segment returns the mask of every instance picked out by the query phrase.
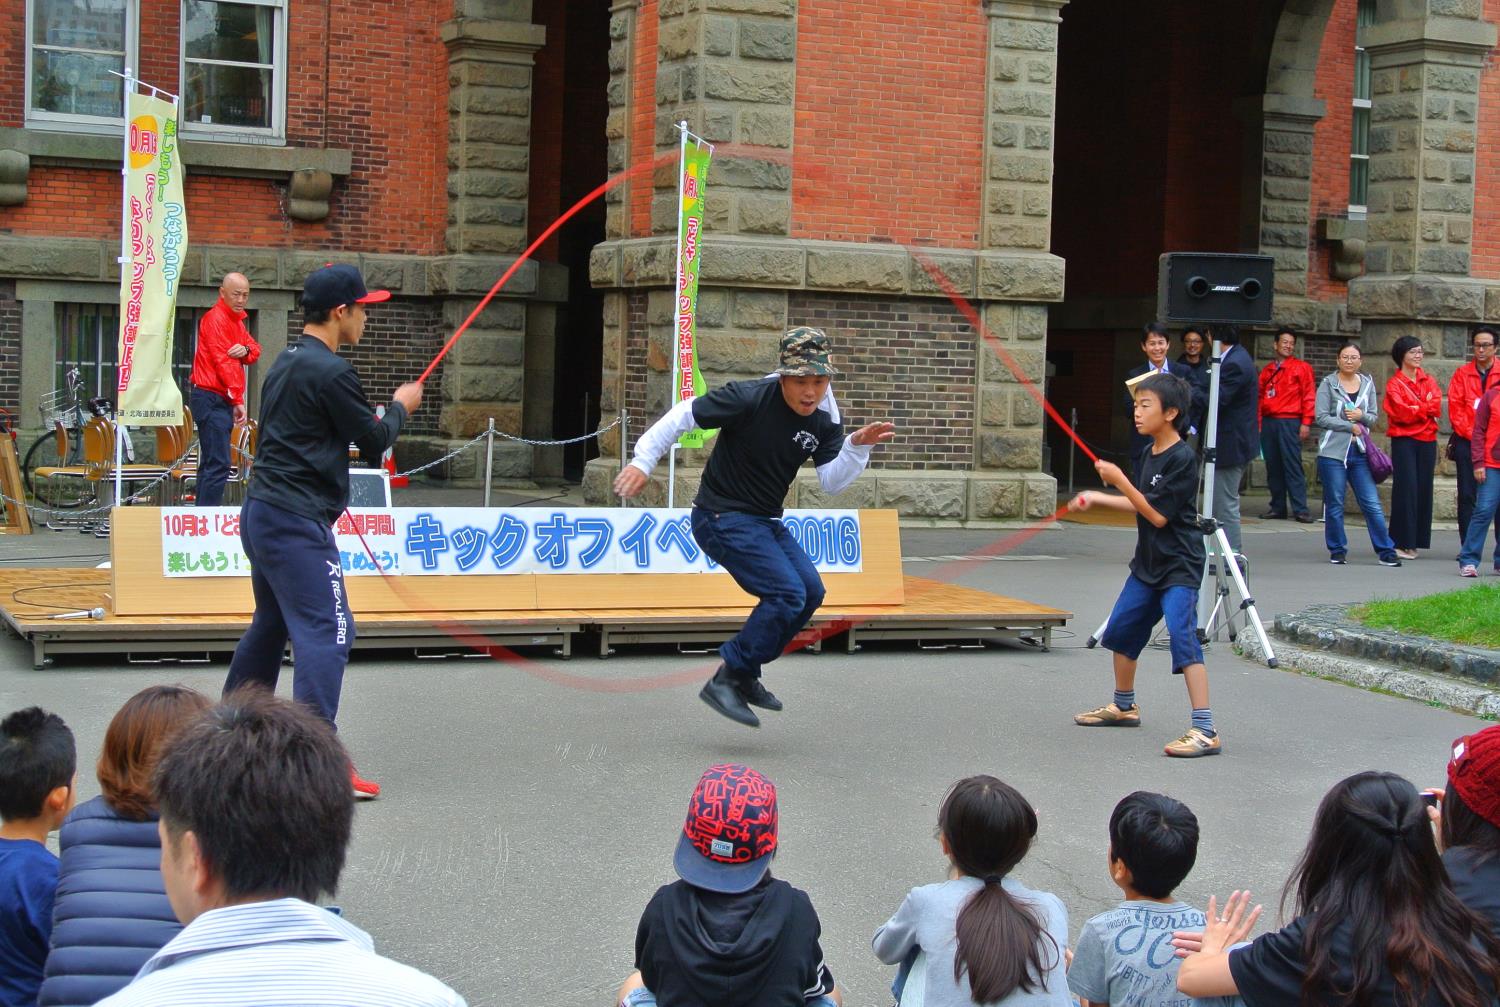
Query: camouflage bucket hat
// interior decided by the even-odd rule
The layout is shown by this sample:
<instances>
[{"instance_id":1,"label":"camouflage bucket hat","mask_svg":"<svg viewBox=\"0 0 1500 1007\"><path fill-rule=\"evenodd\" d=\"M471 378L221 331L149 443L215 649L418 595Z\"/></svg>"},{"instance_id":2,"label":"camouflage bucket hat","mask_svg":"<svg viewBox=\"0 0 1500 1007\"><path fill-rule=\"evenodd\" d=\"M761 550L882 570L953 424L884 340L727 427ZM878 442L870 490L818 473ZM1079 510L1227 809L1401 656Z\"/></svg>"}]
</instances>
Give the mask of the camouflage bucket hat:
<instances>
[{"instance_id":1,"label":"camouflage bucket hat","mask_svg":"<svg viewBox=\"0 0 1500 1007\"><path fill-rule=\"evenodd\" d=\"M832 364L828 337L821 329L801 326L786 332L780 341L778 374L784 376L838 376L839 372Z\"/></svg>"}]
</instances>

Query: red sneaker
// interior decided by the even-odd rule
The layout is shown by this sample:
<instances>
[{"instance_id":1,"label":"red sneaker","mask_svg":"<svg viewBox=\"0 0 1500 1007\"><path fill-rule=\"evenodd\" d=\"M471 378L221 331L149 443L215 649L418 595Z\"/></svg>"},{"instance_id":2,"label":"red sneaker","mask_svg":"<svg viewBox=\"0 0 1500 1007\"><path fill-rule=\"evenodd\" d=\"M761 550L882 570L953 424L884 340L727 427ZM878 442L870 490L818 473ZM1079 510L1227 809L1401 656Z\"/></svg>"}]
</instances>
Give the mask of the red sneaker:
<instances>
[{"instance_id":1,"label":"red sneaker","mask_svg":"<svg viewBox=\"0 0 1500 1007\"><path fill-rule=\"evenodd\" d=\"M351 764L350 771L354 799L359 800L372 800L379 796L381 789L379 784L362 778Z\"/></svg>"}]
</instances>

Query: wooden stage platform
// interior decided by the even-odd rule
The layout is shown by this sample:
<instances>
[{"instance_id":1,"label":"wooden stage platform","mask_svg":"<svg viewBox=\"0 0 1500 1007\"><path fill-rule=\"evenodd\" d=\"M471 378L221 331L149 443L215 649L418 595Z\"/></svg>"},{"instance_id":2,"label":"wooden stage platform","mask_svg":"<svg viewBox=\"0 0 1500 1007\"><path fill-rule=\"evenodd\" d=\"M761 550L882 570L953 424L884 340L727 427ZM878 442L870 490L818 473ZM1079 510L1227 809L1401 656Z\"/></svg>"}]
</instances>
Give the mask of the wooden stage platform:
<instances>
[{"instance_id":1,"label":"wooden stage platform","mask_svg":"<svg viewBox=\"0 0 1500 1007\"><path fill-rule=\"evenodd\" d=\"M55 654L111 655L125 662L200 659L231 651L250 621L247 616L176 615L116 616L112 614L109 570L69 568L25 568L0 571L0 613L11 630L32 644L34 667L43 668ZM444 617L431 613L357 613L356 648L413 650L420 653L457 653L492 648L549 647L565 658L573 653L574 636L597 635L599 656L607 656L616 645L635 643L718 644L738 630L749 608L697 608L463 612ZM813 618L817 649L836 640L850 653L867 641L888 640L941 643L1017 639L1047 649L1053 628L1062 627L1072 613L974 589L906 575L904 604L826 606ZM59 619L55 616L104 608L104 619Z\"/></svg>"}]
</instances>

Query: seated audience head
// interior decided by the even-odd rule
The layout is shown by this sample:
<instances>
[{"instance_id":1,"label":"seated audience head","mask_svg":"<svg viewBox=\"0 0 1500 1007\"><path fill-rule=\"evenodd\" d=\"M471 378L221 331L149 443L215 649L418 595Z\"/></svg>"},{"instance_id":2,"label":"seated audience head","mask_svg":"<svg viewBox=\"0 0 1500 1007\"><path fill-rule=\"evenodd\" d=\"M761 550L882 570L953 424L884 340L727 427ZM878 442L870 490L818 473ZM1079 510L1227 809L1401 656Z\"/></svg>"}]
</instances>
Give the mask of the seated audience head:
<instances>
[{"instance_id":1,"label":"seated audience head","mask_svg":"<svg viewBox=\"0 0 1500 1007\"><path fill-rule=\"evenodd\" d=\"M1500 725L1495 725L1455 741L1447 771L1448 783L1442 802L1441 838L1444 849L1462 847L1469 849L1481 861L1500 856Z\"/></svg>"},{"instance_id":2,"label":"seated audience head","mask_svg":"<svg viewBox=\"0 0 1500 1007\"><path fill-rule=\"evenodd\" d=\"M1145 396L1153 397L1160 410L1163 419L1175 429L1179 435L1185 436L1190 426L1191 387L1182 376L1169 373L1158 373L1147 377L1136 386L1134 394L1138 407ZM1151 429L1139 428L1142 434L1152 434L1155 429L1154 424Z\"/></svg>"},{"instance_id":3,"label":"seated audience head","mask_svg":"<svg viewBox=\"0 0 1500 1007\"><path fill-rule=\"evenodd\" d=\"M1367 1003L1382 975L1390 975L1401 990L1429 990L1441 1004L1481 1007L1491 1002L1471 964L1475 963L1492 988L1500 988L1500 942L1482 918L1466 907L1454 894L1438 852L1425 807L1414 785L1392 773L1363 772L1340 781L1325 795L1317 811L1308 844L1287 886L1286 894L1296 891L1296 915L1306 917L1304 1001L1323 1002L1341 971L1353 977L1353 986L1339 1002ZM1352 960L1337 961L1334 932L1352 925Z\"/></svg>"},{"instance_id":4,"label":"seated audience head","mask_svg":"<svg viewBox=\"0 0 1500 1007\"><path fill-rule=\"evenodd\" d=\"M175 914L186 924L208 910L223 906L291 897L311 902L336 890L351 833L353 808L348 756L330 726L303 706L278 699L260 688L238 690L184 726L164 747L152 781L159 802L163 879Z\"/></svg>"},{"instance_id":5,"label":"seated audience head","mask_svg":"<svg viewBox=\"0 0 1500 1007\"><path fill-rule=\"evenodd\" d=\"M1188 875L1195 864L1199 837L1199 824L1192 812L1182 803L1164 795L1140 791L1129 795L1117 804L1109 820L1111 874L1117 884L1152 899L1166 900Z\"/></svg>"},{"instance_id":6,"label":"seated audience head","mask_svg":"<svg viewBox=\"0 0 1500 1007\"><path fill-rule=\"evenodd\" d=\"M1062 948L1043 949L1052 942L1036 912L1006 891L1001 881L1026 855L1038 829L1035 811L1018 791L992 776L980 775L962 779L949 790L940 808L938 825L941 847L959 873L982 881L983 887L965 903L957 918L955 929L954 982L961 982L966 971L975 1003L999 1002L1017 989L1028 992L1042 987Z\"/></svg>"},{"instance_id":7,"label":"seated audience head","mask_svg":"<svg viewBox=\"0 0 1500 1007\"><path fill-rule=\"evenodd\" d=\"M130 698L115 715L107 728L96 771L104 799L115 812L128 819L144 821L156 811L156 801L151 786L152 775L165 742L195 716L211 706L209 699L199 692L180 685L150 686Z\"/></svg>"},{"instance_id":8,"label":"seated audience head","mask_svg":"<svg viewBox=\"0 0 1500 1007\"><path fill-rule=\"evenodd\" d=\"M674 855L674 865L680 877L694 887L718 893L735 894L747 892L759 885L767 874L778 845L779 817L775 785L756 770L737 763L712 766L701 775L690 800L688 812Z\"/></svg>"},{"instance_id":9,"label":"seated audience head","mask_svg":"<svg viewBox=\"0 0 1500 1007\"><path fill-rule=\"evenodd\" d=\"M13 712L0 722L0 821L13 822L43 819L55 827L72 807L75 795L76 749L73 734L60 717L33 706Z\"/></svg>"}]
</instances>

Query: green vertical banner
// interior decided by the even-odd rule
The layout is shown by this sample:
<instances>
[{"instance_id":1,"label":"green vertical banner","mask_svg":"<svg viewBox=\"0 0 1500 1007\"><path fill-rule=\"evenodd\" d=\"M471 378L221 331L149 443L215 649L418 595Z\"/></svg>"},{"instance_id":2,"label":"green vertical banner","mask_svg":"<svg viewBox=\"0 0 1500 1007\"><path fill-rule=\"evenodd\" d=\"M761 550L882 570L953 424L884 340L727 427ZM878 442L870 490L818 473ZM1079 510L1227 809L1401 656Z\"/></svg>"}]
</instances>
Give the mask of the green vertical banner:
<instances>
[{"instance_id":1,"label":"green vertical banner","mask_svg":"<svg viewBox=\"0 0 1500 1007\"><path fill-rule=\"evenodd\" d=\"M671 405L705 393L707 389L699 367L696 339L696 318L701 252L701 241L707 178L713 148L684 130L679 185L679 223L675 327L676 339L673 369L674 386ZM692 430L682 436L678 443L684 448L701 448L716 431Z\"/></svg>"}]
</instances>

